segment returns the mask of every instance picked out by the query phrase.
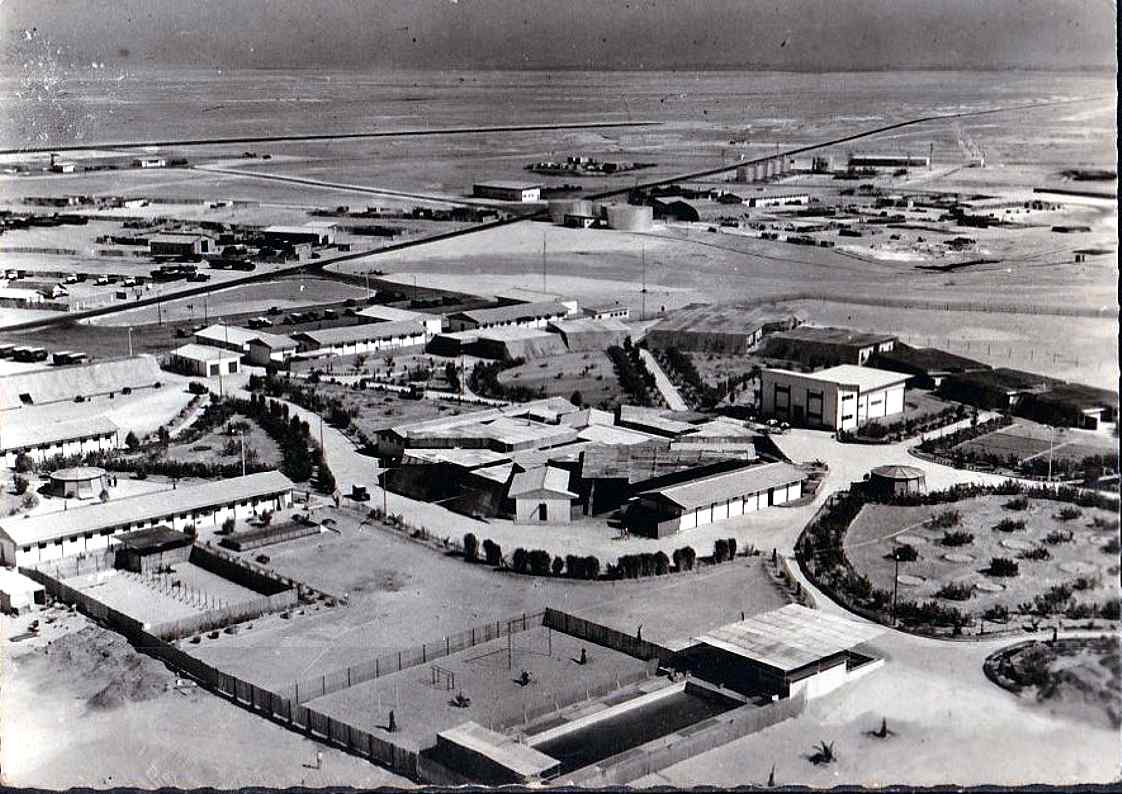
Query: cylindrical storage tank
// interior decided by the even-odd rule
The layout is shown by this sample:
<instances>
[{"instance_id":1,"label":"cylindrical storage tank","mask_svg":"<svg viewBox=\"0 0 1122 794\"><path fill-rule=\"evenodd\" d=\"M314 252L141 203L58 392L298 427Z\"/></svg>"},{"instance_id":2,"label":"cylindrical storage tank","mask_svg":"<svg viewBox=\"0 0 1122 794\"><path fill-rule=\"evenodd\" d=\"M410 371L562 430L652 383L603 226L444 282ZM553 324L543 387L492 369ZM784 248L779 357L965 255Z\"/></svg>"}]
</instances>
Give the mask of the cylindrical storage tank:
<instances>
[{"instance_id":1,"label":"cylindrical storage tank","mask_svg":"<svg viewBox=\"0 0 1122 794\"><path fill-rule=\"evenodd\" d=\"M50 489L53 494L65 498L75 498L82 499L99 497L103 490L107 490L108 482L105 470L94 467L75 467L56 471L50 474Z\"/></svg>"},{"instance_id":2,"label":"cylindrical storage tank","mask_svg":"<svg viewBox=\"0 0 1122 794\"><path fill-rule=\"evenodd\" d=\"M622 204L616 204L607 206L608 227L612 229L628 231L642 231L649 230L653 224L653 207Z\"/></svg>"},{"instance_id":3,"label":"cylindrical storage tank","mask_svg":"<svg viewBox=\"0 0 1122 794\"><path fill-rule=\"evenodd\" d=\"M869 494L884 496L898 496L926 493L926 480L924 471L914 466L900 465L887 465L874 468L870 473L866 482Z\"/></svg>"}]
</instances>

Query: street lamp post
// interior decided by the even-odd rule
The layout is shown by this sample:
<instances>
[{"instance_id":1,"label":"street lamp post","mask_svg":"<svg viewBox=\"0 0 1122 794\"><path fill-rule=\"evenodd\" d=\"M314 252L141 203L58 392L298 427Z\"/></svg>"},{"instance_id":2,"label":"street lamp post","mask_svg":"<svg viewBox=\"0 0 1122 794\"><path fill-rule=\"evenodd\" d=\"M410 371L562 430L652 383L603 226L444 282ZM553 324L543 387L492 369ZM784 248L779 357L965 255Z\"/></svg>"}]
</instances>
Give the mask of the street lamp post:
<instances>
[{"instance_id":1,"label":"street lamp post","mask_svg":"<svg viewBox=\"0 0 1122 794\"><path fill-rule=\"evenodd\" d=\"M130 325L127 330L128 336L128 349L130 359L133 355L132 336L133 329Z\"/></svg>"}]
</instances>

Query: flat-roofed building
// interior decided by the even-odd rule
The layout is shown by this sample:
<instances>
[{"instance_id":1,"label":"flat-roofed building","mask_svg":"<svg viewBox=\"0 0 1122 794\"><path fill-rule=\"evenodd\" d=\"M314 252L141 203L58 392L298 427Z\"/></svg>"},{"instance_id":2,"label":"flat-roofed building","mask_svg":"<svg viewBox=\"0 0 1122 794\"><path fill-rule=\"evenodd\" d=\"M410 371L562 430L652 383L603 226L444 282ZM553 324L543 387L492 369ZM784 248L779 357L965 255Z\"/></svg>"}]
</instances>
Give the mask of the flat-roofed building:
<instances>
[{"instance_id":1,"label":"flat-roofed building","mask_svg":"<svg viewBox=\"0 0 1122 794\"><path fill-rule=\"evenodd\" d=\"M549 331L560 336L568 350L573 352L594 351L605 351L608 347L621 345L623 341L631 336L631 329L618 319L607 317L600 319L588 317L552 322L548 324Z\"/></svg>"},{"instance_id":2,"label":"flat-roofed building","mask_svg":"<svg viewBox=\"0 0 1122 794\"><path fill-rule=\"evenodd\" d=\"M260 511L272 511L291 506L294 484L280 472L269 471L224 480L170 489L59 512L25 516L0 518L0 563L8 565L31 565L107 548L116 544L115 536L128 531L163 525L182 532L189 526L220 526L227 518L244 519Z\"/></svg>"},{"instance_id":3,"label":"flat-roofed building","mask_svg":"<svg viewBox=\"0 0 1122 794\"><path fill-rule=\"evenodd\" d=\"M844 364L812 373L802 373L779 369L764 369L761 373L761 411L764 415L780 418L797 425L851 431L871 420L888 418L902 413L905 407L905 385L908 378L907 374L848 364Z\"/></svg>"},{"instance_id":4,"label":"flat-roofed building","mask_svg":"<svg viewBox=\"0 0 1122 794\"><path fill-rule=\"evenodd\" d=\"M767 337L763 352L768 357L801 362L818 367L842 364L865 365L873 355L892 352L898 340L896 335L861 331L845 328L803 324L787 330L781 330L771 334Z\"/></svg>"},{"instance_id":5,"label":"flat-roofed building","mask_svg":"<svg viewBox=\"0 0 1122 794\"><path fill-rule=\"evenodd\" d=\"M6 614L23 614L32 610L37 606L43 606L46 602L46 595L45 586L14 570L0 567L0 611Z\"/></svg>"},{"instance_id":6,"label":"flat-roofed building","mask_svg":"<svg viewBox=\"0 0 1122 794\"><path fill-rule=\"evenodd\" d=\"M515 473L508 489L508 498L515 503L515 520L519 523L568 523L571 519L572 505L577 495L568 489L570 473L563 469L546 465Z\"/></svg>"},{"instance_id":7,"label":"flat-roofed building","mask_svg":"<svg viewBox=\"0 0 1122 794\"><path fill-rule=\"evenodd\" d=\"M37 463L57 457L70 457L113 450L119 447L119 428L115 423L102 416L65 421L31 417L22 412L7 417L0 426L0 454L8 467L15 466L16 458L21 454L25 454Z\"/></svg>"},{"instance_id":8,"label":"flat-roofed building","mask_svg":"<svg viewBox=\"0 0 1122 794\"><path fill-rule=\"evenodd\" d=\"M473 185L473 196L483 198L522 203L541 201L541 185L536 183L510 180L492 180L484 182L478 182Z\"/></svg>"},{"instance_id":9,"label":"flat-roofed building","mask_svg":"<svg viewBox=\"0 0 1122 794\"><path fill-rule=\"evenodd\" d=\"M198 257L204 254L213 253L212 240L207 236L191 234L165 234L154 235L148 241L150 254L155 256Z\"/></svg>"},{"instance_id":10,"label":"flat-roofed building","mask_svg":"<svg viewBox=\"0 0 1122 794\"><path fill-rule=\"evenodd\" d=\"M1062 384L1061 380L1034 373L1006 368L952 374L943 379L938 389L938 394L943 397L990 410L1013 410L1027 396L1041 394Z\"/></svg>"},{"instance_id":11,"label":"flat-roofed building","mask_svg":"<svg viewBox=\"0 0 1122 794\"><path fill-rule=\"evenodd\" d=\"M617 303L609 304L596 304L583 307L583 313L588 317L599 320L606 319L614 319L625 320L630 318L630 307Z\"/></svg>"},{"instance_id":12,"label":"flat-roofed building","mask_svg":"<svg viewBox=\"0 0 1122 794\"><path fill-rule=\"evenodd\" d=\"M239 370L240 354L231 350L192 343L188 343L171 351L169 359L169 368L176 372L203 377L216 377L222 374L236 374Z\"/></svg>"},{"instance_id":13,"label":"flat-roofed building","mask_svg":"<svg viewBox=\"0 0 1122 794\"><path fill-rule=\"evenodd\" d=\"M802 495L802 484L807 478L806 473L791 464L778 462L740 468L641 493L635 509L628 511L627 521L633 532L661 537L734 518L799 499Z\"/></svg>"},{"instance_id":14,"label":"flat-roofed building","mask_svg":"<svg viewBox=\"0 0 1122 794\"><path fill-rule=\"evenodd\" d=\"M667 438L674 438L693 431L695 426L681 419L675 418L673 412L640 406L622 405L617 408L616 417L616 424L621 427Z\"/></svg>"},{"instance_id":15,"label":"flat-roofed building","mask_svg":"<svg viewBox=\"0 0 1122 794\"><path fill-rule=\"evenodd\" d=\"M322 246L331 245L334 241L334 227L325 227L308 224L301 226L276 225L267 227L261 231L262 238L271 243L282 245L293 245L306 244L314 246Z\"/></svg>"},{"instance_id":16,"label":"flat-roofed building","mask_svg":"<svg viewBox=\"0 0 1122 794\"><path fill-rule=\"evenodd\" d=\"M903 168L916 167L926 168L930 166L930 158L926 156L916 156L908 154L874 153L860 153L851 155L848 159L848 164L850 168L879 167Z\"/></svg>"},{"instance_id":17,"label":"flat-roofed building","mask_svg":"<svg viewBox=\"0 0 1122 794\"><path fill-rule=\"evenodd\" d=\"M494 327L473 331L474 339L466 348L466 352L472 355L487 359L511 361L517 359L529 360L563 354L568 352L563 337L538 328L515 326L513 327Z\"/></svg>"},{"instance_id":18,"label":"flat-roofed building","mask_svg":"<svg viewBox=\"0 0 1122 794\"><path fill-rule=\"evenodd\" d=\"M292 338L297 341L301 353L314 353L332 355L357 355L424 345L428 339L424 325L412 320L362 324L295 333Z\"/></svg>"},{"instance_id":19,"label":"flat-roofed building","mask_svg":"<svg viewBox=\"0 0 1122 794\"><path fill-rule=\"evenodd\" d=\"M536 783L553 776L560 770L561 762L509 736L488 729L474 722L469 722L438 733L433 753L437 762L470 780L487 785L521 784Z\"/></svg>"},{"instance_id":20,"label":"flat-roofed building","mask_svg":"<svg viewBox=\"0 0 1122 794\"><path fill-rule=\"evenodd\" d=\"M809 195L796 193L783 193L781 194L769 194L751 195L743 198L742 202L745 206L752 207L770 207L792 205L804 205L809 203Z\"/></svg>"},{"instance_id":21,"label":"flat-roofed building","mask_svg":"<svg viewBox=\"0 0 1122 794\"><path fill-rule=\"evenodd\" d=\"M570 308L557 301L523 303L484 309L471 310L453 313L448 316L448 329L454 332L475 330L505 326L516 326L545 329L549 322L565 319L570 313Z\"/></svg>"},{"instance_id":22,"label":"flat-roofed building","mask_svg":"<svg viewBox=\"0 0 1122 794\"><path fill-rule=\"evenodd\" d=\"M692 674L705 680L714 681L747 695L775 694L782 698L803 695L808 699L821 696L882 666L884 661L862 647L884 633L885 629L877 624L840 617L796 604L789 605L713 629L689 641L690 645L679 652L680 657Z\"/></svg>"}]
</instances>

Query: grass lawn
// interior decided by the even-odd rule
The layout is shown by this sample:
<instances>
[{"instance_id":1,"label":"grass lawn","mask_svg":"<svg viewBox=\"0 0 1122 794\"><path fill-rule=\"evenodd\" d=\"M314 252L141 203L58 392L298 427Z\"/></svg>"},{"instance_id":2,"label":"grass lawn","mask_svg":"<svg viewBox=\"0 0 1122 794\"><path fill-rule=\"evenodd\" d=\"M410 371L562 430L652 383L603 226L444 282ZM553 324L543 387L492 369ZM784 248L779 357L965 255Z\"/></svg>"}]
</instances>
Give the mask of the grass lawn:
<instances>
[{"instance_id":1,"label":"grass lawn","mask_svg":"<svg viewBox=\"0 0 1122 794\"><path fill-rule=\"evenodd\" d=\"M919 560L900 564L899 599L919 602L936 599L942 604L979 615L987 609L1001 604L1012 612L1054 586L1073 586L1072 599L1080 603L1100 603L1117 595L1117 554L1102 551L1112 535L1107 529L1092 526L1092 519L1112 520L1116 517L1104 510L1083 508L1080 517L1064 522L1056 516L1068 504L1031 498L1027 509L1019 511L1004 508L1014 497L986 496L963 500L954 504L913 507L866 505L846 533L845 551L857 572L868 576L874 587L892 592L894 567L891 557L893 544L908 543L918 550ZM944 530L926 526L927 520L948 510L959 510L962 522L952 530L974 534L973 542L957 546L943 545ZM1019 563L1019 575L1012 577L991 576L987 571L993 557L1011 558ZM969 588L969 596L961 601L936 595L946 584ZM1003 519L1024 520L1024 530L1003 533L991 528ZM1053 533L1073 533L1072 541L1046 544L1045 537ZM1021 557L1039 548L1047 549L1050 560L1029 560ZM1078 590L1077 580L1083 579L1087 587Z\"/></svg>"},{"instance_id":2,"label":"grass lawn","mask_svg":"<svg viewBox=\"0 0 1122 794\"><path fill-rule=\"evenodd\" d=\"M580 392L584 404L596 407L613 407L624 398L624 393L620 387L611 362L604 352L594 351L568 353L530 361L524 364L502 371L498 377L500 383L509 386L521 386L531 389L544 389L546 396L558 396L568 399L576 391Z\"/></svg>"}]
</instances>

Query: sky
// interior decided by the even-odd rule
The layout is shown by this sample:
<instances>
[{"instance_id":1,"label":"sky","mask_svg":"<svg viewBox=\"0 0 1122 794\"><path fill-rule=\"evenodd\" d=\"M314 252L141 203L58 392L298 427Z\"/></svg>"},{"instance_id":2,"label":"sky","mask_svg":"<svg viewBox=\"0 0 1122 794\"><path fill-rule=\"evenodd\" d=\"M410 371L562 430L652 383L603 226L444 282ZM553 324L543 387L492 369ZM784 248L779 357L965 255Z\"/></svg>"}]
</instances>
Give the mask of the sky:
<instances>
[{"instance_id":1,"label":"sky","mask_svg":"<svg viewBox=\"0 0 1122 794\"><path fill-rule=\"evenodd\" d=\"M0 0L0 33L5 54L19 53L21 41L32 34L77 61L101 61L107 64L179 64L226 68L371 67L461 69L658 69L761 68L816 71L909 68L966 69L1114 67L1116 10L1111 0L517 0Z\"/></svg>"}]
</instances>

